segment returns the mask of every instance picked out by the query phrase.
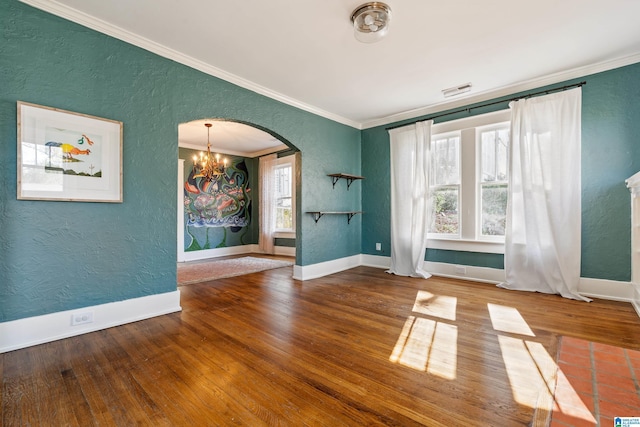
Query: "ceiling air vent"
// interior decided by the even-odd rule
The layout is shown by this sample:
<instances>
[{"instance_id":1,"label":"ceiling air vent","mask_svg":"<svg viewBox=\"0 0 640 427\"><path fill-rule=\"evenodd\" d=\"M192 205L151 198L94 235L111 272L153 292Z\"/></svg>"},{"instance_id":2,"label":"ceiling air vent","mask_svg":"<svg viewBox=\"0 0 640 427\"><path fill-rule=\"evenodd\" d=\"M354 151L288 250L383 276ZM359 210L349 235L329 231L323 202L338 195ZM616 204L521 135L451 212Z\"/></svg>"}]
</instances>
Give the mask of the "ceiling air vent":
<instances>
[{"instance_id":1,"label":"ceiling air vent","mask_svg":"<svg viewBox=\"0 0 640 427\"><path fill-rule=\"evenodd\" d=\"M444 97L450 97L459 95L466 92L470 91L471 87L472 87L471 83L467 83L458 86L442 90Z\"/></svg>"}]
</instances>

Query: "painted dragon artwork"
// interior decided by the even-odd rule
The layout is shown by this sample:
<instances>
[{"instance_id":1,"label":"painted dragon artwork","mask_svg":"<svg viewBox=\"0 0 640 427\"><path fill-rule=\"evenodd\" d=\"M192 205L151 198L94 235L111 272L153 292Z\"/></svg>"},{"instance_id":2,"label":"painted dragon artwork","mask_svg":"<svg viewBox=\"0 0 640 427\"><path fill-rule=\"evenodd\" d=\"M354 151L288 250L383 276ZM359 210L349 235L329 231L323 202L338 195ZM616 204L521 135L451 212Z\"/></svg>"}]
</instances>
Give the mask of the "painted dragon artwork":
<instances>
[{"instance_id":1,"label":"painted dragon artwork","mask_svg":"<svg viewBox=\"0 0 640 427\"><path fill-rule=\"evenodd\" d=\"M249 175L245 162L241 161L228 167L224 174L220 176L215 180L209 181L203 178L194 178L195 171L191 171L184 186L184 201L187 226L196 227L228 227L235 233L250 223L250 200Z\"/></svg>"}]
</instances>

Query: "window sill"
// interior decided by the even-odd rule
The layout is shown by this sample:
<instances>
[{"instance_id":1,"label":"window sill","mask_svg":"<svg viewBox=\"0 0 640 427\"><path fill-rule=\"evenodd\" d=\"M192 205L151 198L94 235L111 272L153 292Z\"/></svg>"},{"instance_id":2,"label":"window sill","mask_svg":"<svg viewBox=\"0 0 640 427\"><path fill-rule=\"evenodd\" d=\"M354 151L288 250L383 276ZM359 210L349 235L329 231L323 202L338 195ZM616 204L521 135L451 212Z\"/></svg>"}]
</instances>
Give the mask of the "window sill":
<instances>
[{"instance_id":1,"label":"window sill","mask_svg":"<svg viewBox=\"0 0 640 427\"><path fill-rule=\"evenodd\" d=\"M277 238L291 239L295 239L296 237L295 231L291 232L278 231L274 233L274 237Z\"/></svg>"},{"instance_id":2,"label":"window sill","mask_svg":"<svg viewBox=\"0 0 640 427\"><path fill-rule=\"evenodd\" d=\"M472 252L504 254L504 242L483 241L458 239L427 239L427 248L431 249L450 250Z\"/></svg>"}]
</instances>

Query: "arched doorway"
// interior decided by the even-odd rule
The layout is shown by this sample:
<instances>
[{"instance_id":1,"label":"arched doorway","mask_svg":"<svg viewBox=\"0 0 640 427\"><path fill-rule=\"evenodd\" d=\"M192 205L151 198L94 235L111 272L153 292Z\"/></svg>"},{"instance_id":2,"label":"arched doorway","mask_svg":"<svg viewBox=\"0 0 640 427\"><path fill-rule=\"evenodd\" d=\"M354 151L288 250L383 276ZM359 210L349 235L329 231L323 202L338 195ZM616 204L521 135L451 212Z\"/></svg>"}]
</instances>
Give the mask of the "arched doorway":
<instances>
[{"instance_id":1,"label":"arched doorway","mask_svg":"<svg viewBox=\"0 0 640 427\"><path fill-rule=\"evenodd\" d=\"M179 144L178 191L178 231L177 235L178 262L256 252L260 226L258 219L258 206L261 202L258 193L259 184L258 167L261 157L275 153L281 163L291 160L293 167L290 171L291 178L299 177L300 161L294 161L301 154L295 146L270 130L248 123L225 119L199 119L179 125L178 134ZM229 161L223 176L210 181L195 177L193 156L207 151L207 142L211 142L211 154L218 154ZM275 235L278 254L295 256L295 228L289 233ZM295 196L298 184L292 190L292 211L296 212L300 201ZM208 136L205 123L211 123Z\"/></svg>"}]
</instances>

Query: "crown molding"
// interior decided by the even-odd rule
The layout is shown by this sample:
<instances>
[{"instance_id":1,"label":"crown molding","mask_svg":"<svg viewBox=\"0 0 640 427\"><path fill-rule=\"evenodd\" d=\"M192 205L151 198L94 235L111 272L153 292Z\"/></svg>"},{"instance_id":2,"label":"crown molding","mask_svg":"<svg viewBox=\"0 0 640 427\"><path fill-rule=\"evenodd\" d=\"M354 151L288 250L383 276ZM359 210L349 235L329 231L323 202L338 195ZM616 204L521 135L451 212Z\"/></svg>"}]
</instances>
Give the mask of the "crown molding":
<instances>
[{"instance_id":1,"label":"crown molding","mask_svg":"<svg viewBox=\"0 0 640 427\"><path fill-rule=\"evenodd\" d=\"M361 130L361 124L357 122L318 108L262 86L187 55L97 18L52 0L19 0L23 3L99 32L131 44L163 57L174 61L223 80L243 88L283 103L325 118Z\"/></svg>"},{"instance_id":2,"label":"crown molding","mask_svg":"<svg viewBox=\"0 0 640 427\"><path fill-rule=\"evenodd\" d=\"M53 0L19 0L23 3L136 46L158 55L190 67L256 93L327 119L361 130L394 123L469 105L549 85L606 71L640 62L640 53L624 57L572 69L478 93L469 96L457 98L453 101L445 101L363 122L358 122L318 108L272 90L155 42Z\"/></svg>"},{"instance_id":3,"label":"crown molding","mask_svg":"<svg viewBox=\"0 0 640 427\"><path fill-rule=\"evenodd\" d=\"M362 130L398 122L461 107L498 98L516 93L534 89L614 69L640 62L640 53L637 54L563 71L542 77L474 94L469 96L457 98L453 101L438 103L361 123L360 129Z\"/></svg>"}]
</instances>

